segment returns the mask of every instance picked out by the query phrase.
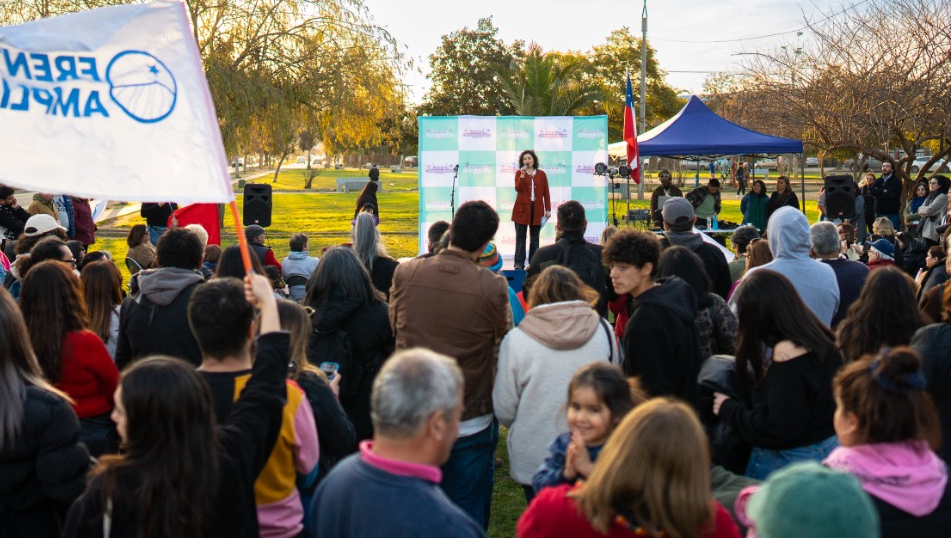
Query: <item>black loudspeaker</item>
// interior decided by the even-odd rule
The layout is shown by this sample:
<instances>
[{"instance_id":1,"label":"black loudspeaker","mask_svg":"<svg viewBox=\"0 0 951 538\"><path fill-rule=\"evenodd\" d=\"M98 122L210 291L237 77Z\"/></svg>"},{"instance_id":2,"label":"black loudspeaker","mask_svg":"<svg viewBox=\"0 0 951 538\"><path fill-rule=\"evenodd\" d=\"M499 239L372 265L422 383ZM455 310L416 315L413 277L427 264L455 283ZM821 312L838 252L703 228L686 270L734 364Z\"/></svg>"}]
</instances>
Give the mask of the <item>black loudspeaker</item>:
<instances>
[{"instance_id":1,"label":"black loudspeaker","mask_svg":"<svg viewBox=\"0 0 951 538\"><path fill-rule=\"evenodd\" d=\"M243 225L246 226L254 224L266 227L271 226L272 200L272 189L270 184L247 183L244 188L243 217Z\"/></svg>"},{"instance_id":2,"label":"black loudspeaker","mask_svg":"<svg viewBox=\"0 0 951 538\"><path fill-rule=\"evenodd\" d=\"M856 186L851 175L833 175L824 177L824 186L826 213L827 217L831 219L842 219L853 215L855 211Z\"/></svg>"}]
</instances>

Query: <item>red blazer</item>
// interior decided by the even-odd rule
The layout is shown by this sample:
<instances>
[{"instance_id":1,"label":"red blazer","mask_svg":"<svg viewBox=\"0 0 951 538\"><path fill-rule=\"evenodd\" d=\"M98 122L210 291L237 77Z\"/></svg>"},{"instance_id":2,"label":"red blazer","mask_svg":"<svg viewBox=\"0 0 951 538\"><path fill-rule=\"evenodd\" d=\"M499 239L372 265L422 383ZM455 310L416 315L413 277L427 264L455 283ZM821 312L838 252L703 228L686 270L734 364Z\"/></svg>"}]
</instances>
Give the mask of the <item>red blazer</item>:
<instances>
[{"instance_id":1,"label":"red blazer","mask_svg":"<svg viewBox=\"0 0 951 538\"><path fill-rule=\"evenodd\" d=\"M515 187L517 195L512 214L512 221L518 224L529 225L540 225L542 217L545 211L551 211L550 193L546 174L541 170L536 170L534 176L528 176L524 179L520 178L521 171L515 171ZM534 220L530 223L532 202L531 203L532 180L535 185Z\"/></svg>"}]
</instances>

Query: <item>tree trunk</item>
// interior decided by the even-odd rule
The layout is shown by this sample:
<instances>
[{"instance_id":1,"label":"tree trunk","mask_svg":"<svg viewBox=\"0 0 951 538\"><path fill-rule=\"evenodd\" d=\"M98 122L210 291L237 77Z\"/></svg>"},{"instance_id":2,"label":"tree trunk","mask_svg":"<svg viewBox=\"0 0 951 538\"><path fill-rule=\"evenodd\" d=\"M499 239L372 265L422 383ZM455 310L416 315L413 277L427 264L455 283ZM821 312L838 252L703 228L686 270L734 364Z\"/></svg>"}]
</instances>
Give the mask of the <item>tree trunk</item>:
<instances>
[{"instance_id":1,"label":"tree trunk","mask_svg":"<svg viewBox=\"0 0 951 538\"><path fill-rule=\"evenodd\" d=\"M289 152L286 148L282 153L280 158L277 164L273 178L272 183L277 183L278 176L280 172L283 163L285 159Z\"/></svg>"}]
</instances>

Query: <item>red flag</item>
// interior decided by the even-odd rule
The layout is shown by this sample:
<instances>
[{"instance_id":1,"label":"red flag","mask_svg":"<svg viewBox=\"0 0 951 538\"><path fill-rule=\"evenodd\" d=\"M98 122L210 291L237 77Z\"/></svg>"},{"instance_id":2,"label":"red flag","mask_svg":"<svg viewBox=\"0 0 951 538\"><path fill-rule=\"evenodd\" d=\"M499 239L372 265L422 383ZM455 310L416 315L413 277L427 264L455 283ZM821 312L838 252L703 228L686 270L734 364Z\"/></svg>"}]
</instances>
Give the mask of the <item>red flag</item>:
<instances>
[{"instance_id":1,"label":"red flag","mask_svg":"<svg viewBox=\"0 0 951 538\"><path fill-rule=\"evenodd\" d=\"M218 205L213 203L195 203L179 208L169 217L169 227L172 227L172 221L177 220L177 227L184 227L190 224L201 224L209 235L208 244L215 244L220 246L221 242L220 235Z\"/></svg>"},{"instance_id":2,"label":"red flag","mask_svg":"<svg viewBox=\"0 0 951 538\"><path fill-rule=\"evenodd\" d=\"M627 166L632 169L631 178L636 184L640 184L641 178L641 171L639 150L637 140L637 133L634 121L634 104L632 87L630 77L628 72L627 76L625 109L623 133L624 140L627 144Z\"/></svg>"}]
</instances>

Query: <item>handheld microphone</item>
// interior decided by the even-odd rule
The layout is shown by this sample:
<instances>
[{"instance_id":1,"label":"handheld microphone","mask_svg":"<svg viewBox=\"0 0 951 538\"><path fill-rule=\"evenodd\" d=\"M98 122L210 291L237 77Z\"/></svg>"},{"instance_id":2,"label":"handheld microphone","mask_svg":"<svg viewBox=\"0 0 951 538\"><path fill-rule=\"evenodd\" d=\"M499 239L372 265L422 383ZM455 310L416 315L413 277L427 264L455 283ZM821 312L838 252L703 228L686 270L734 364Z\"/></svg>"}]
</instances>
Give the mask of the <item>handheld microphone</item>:
<instances>
[{"instance_id":1,"label":"handheld microphone","mask_svg":"<svg viewBox=\"0 0 951 538\"><path fill-rule=\"evenodd\" d=\"M458 172L459 166L457 163L454 167L454 172Z\"/></svg>"}]
</instances>

